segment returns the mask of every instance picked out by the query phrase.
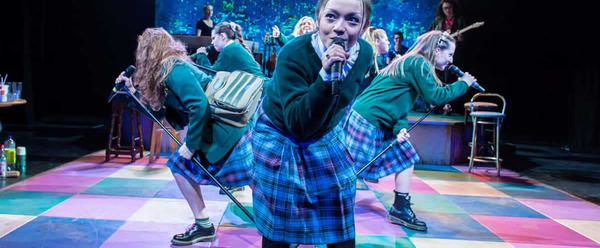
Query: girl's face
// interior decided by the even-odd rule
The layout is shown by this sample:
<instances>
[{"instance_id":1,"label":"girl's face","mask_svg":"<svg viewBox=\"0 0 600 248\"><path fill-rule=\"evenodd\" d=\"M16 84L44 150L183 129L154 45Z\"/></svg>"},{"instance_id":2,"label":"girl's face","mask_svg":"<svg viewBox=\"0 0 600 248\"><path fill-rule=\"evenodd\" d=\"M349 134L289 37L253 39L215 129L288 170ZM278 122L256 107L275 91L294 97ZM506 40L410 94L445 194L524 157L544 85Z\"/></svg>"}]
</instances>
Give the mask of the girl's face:
<instances>
[{"instance_id":1,"label":"girl's face","mask_svg":"<svg viewBox=\"0 0 600 248\"><path fill-rule=\"evenodd\" d=\"M364 18L363 5L361 0L329 0L321 11L317 20L319 32L321 40L326 47L330 46L334 38L338 37L343 39L346 41L347 45L346 49L353 46L364 31Z\"/></svg>"},{"instance_id":2,"label":"girl's face","mask_svg":"<svg viewBox=\"0 0 600 248\"><path fill-rule=\"evenodd\" d=\"M376 41L376 45L379 54L385 54L389 51L389 47L390 43L388 39L385 36L380 39L377 39Z\"/></svg>"},{"instance_id":3,"label":"girl's face","mask_svg":"<svg viewBox=\"0 0 600 248\"><path fill-rule=\"evenodd\" d=\"M450 43L448 48L443 50L439 49L441 48L436 48L435 55L435 68L442 71L450 64L453 62L453 57L455 50L456 47L454 43Z\"/></svg>"},{"instance_id":4,"label":"girl's face","mask_svg":"<svg viewBox=\"0 0 600 248\"><path fill-rule=\"evenodd\" d=\"M220 52L224 47L227 43L228 40L225 34L224 33L220 33L212 32L212 37L211 35L212 40L211 43L218 52Z\"/></svg>"},{"instance_id":5,"label":"girl's face","mask_svg":"<svg viewBox=\"0 0 600 248\"><path fill-rule=\"evenodd\" d=\"M209 18L212 17L213 13L213 7L211 6L209 6L203 9L204 13L204 16L209 17Z\"/></svg>"},{"instance_id":6,"label":"girl's face","mask_svg":"<svg viewBox=\"0 0 600 248\"><path fill-rule=\"evenodd\" d=\"M453 9L453 5L452 4L448 2L444 2L442 5L442 10L444 14L447 18L452 18L454 13Z\"/></svg>"},{"instance_id":7,"label":"girl's face","mask_svg":"<svg viewBox=\"0 0 600 248\"><path fill-rule=\"evenodd\" d=\"M313 22L310 21L310 19L306 18L300 23L300 29L302 32L302 34L310 33L310 32L314 31L315 28Z\"/></svg>"}]
</instances>

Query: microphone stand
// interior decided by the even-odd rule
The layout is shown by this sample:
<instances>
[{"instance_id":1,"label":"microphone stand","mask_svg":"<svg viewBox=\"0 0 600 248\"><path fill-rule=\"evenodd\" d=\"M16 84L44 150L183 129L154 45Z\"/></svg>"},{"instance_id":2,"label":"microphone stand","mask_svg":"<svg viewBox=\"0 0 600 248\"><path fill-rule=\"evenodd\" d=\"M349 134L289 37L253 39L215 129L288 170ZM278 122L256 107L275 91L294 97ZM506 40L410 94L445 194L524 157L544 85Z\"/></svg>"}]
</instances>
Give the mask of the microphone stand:
<instances>
[{"instance_id":1,"label":"microphone stand","mask_svg":"<svg viewBox=\"0 0 600 248\"><path fill-rule=\"evenodd\" d=\"M202 165L198 159L196 155L192 157L192 161L199 166L202 171L207 174L212 181L235 203L254 224L254 219L252 215L233 195ZM129 92L130 91L126 89L119 91L123 91L134 100L137 104L145 113L149 117L163 129L168 136L175 141L178 146L180 146L183 144L170 132L168 132L166 127L142 104L138 98ZM201 68L209 69L205 67Z\"/></svg>"},{"instance_id":2,"label":"microphone stand","mask_svg":"<svg viewBox=\"0 0 600 248\"><path fill-rule=\"evenodd\" d=\"M355 173L355 176L358 178L359 175L370 166L375 163L375 161L392 148L398 142L395 140L390 144L372 159ZM444 106L442 105L433 108L428 112L416 121L407 131L407 133L409 133L421 122L427 117L441 106Z\"/></svg>"}]
</instances>

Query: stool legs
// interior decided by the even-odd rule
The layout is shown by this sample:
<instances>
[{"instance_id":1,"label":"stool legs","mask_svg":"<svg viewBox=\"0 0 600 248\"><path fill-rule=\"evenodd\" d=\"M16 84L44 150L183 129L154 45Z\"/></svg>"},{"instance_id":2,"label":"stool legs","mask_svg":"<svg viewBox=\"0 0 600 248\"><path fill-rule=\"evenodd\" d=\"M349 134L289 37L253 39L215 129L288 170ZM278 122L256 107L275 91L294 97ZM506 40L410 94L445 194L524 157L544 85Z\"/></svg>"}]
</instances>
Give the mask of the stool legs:
<instances>
[{"instance_id":1,"label":"stool legs","mask_svg":"<svg viewBox=\"0 0 600 248\"><path fill-rule=\"evenodd\" d=\"M476 155L477 145L477 117L472 117L473 128L471 145L471 149L469 161L469 166L468 170L469 174L471 172L474 165L474 160Z\"/></svg>"},{"instance_id":2,"label":"stool legs","mask_svg":"<svg viewBox=\"0 0 600 248\"><path fill-rule=\"evenodd\" d=\"M500 119L496 119L495 135L494 140L495 138L495 159L497 170L497 176L500 176L501 167L499 153L500 148L499 144L500 130L501 125L501 121Z\"/></svg>"},{"instance_id":3,"label":"stool legs","mask_svg":"<svg viewBox=\"0 0 600 248\"><path fill-rule=\"evenodd\" d=\"M158 125L154 122L153 124L152 131L153 129L152 137L151 146L150 150L149 163L152 163L157 160L160 156L161 150L162 134L162 130L160 130Z\"/></svg>"}]
</instances>

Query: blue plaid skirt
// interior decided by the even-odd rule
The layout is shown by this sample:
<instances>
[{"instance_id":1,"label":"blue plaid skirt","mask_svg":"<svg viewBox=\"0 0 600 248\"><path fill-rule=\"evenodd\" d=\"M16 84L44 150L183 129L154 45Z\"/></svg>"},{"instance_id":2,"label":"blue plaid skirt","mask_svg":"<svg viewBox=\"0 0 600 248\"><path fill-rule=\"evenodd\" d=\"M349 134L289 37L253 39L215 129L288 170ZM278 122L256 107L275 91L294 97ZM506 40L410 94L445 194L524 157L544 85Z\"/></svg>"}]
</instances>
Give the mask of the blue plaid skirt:
<instances>
[{"instance_id":1,"label":"blue plaid skirt","mask_svg":"<svg viewBox=\"0 0 600 248\"><path fill-rule=\"evenodd\" d=\"M341 130L339 126L318 140L307 142L294 142L275 127L264 112L261 112L257 120L252 139L255 161L255 165L253 185L253 205L257 228L261 234L270 240L298 244L322 244L335 243L355 238L354 219L355 180L353 163L349 154L340 140Z\"/></svg>"},{"instance_id":2,"label":"blue plaid skirt","mask_svg":"<svg viewBox=\"0 0 600 248\"><path fill-rule=\"evenodd\" d=\"M251 138L251 127L246 132L234 147L232 151L215 164L208 163L205 159L200 159L201 164L222 184L229 187L240 187L250 184L252 175L253 157ZM167 162L167 165L173 173L179 174L201 185L216 185L204 172L197 164L190 160L183 158L177 151L172 154Z\"/></svg>"},{"instance_id":3,"label":"blue plaid skirt","mask_svg":"<svg viewBox=\"0 0 600 248\"><path fill-rule=\"evenodd\" d=\"M343 140L355 162L355 167L357 171L366 164L396 139L396 135L382 131L362 117L358 112L351 110L343 124L344 136ZM394 146L390 150L385 153L372 165L362 172L360 176L369 179L378 179L403 170L412 166L420 159L414 148L408 140Z\"/></svg>"}]
</instances>

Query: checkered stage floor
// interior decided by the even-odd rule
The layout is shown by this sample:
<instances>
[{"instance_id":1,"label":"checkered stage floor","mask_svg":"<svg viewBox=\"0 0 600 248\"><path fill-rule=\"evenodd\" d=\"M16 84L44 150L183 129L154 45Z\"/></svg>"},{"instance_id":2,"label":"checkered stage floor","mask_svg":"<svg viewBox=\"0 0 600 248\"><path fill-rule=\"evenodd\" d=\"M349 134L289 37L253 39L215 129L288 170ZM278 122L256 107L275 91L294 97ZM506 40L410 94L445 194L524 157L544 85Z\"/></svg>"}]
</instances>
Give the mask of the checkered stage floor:
<instances>
[{"instance_id":1,"label":"checkered stage floor","mask_svg":"<svg viewBox=\"0 0 600 248\"><path fill-rule=\"evenodd\" d=\"M385 218L387 209L392 203L393 176L386 177L377 184L360 185L356 198L356 230L358 247L575 247L600 247L600 207L504 169L501 179L482 168L471 174L465 173L465 167L458 166L418 165L412 183L414 208L420 218L427 222L430 230L426 233L413 231L388 223ZM163 159L154 164L147 164L147 158L128 165L126 159L115 159L108 163L103 163L103 151L84 157L0 191L0 247L146 247L169 247L171 236L187 228L193 217ZM203 187L212 223L218 223L217 239L210 243L200 243L190 247L260 247L260 237L253 225L248 222L241 211L213 186ZM239 200L251 210L251 193L248 188L244 191L235 193Z\"/></svg>"}]
</instances>

